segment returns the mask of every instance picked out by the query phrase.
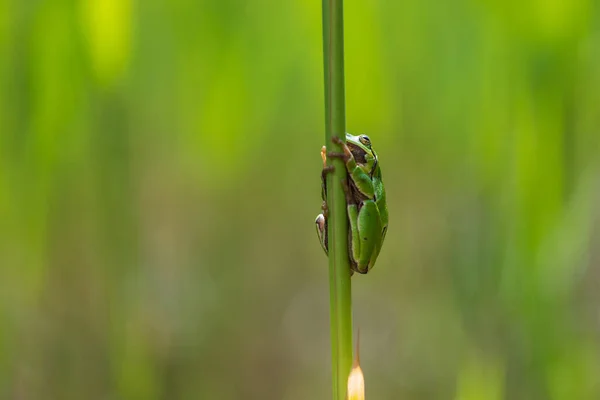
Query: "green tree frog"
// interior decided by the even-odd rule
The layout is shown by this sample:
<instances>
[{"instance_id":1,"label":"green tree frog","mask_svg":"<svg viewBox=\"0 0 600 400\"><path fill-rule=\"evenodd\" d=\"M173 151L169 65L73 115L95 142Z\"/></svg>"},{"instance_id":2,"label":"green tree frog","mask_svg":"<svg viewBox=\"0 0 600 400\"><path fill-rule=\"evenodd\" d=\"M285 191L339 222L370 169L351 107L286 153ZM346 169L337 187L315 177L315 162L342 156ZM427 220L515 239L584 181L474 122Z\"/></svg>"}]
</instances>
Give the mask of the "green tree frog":
<instances>
[{"instance_id":1,"label":"green tree frog","mask_svg":"<svg viewBox=\"0 0 600 400\"><path fill-rule=\"evenodd\" d=\"M323 213L318 215L315 221L317 232L321 245L328 255L328 225L327 221L328 213L326 193L326 175L333 170L333 166L326 166L327 156L341 159L345 164L348 174L348 180L342 181L346 197L347 213L349 223L348 242L351 273L355 271L364 275L373 267L378 256L387 231L388 221L388 214L385 191L377 155L372 148L370 138L365 135L354 136L347 133L345 142L337 137L333 137L333 142L342 146L343 152L327 152L324 145L321 151L321 156L323 160L322 185Z\"/></svg>"}]
</instances>

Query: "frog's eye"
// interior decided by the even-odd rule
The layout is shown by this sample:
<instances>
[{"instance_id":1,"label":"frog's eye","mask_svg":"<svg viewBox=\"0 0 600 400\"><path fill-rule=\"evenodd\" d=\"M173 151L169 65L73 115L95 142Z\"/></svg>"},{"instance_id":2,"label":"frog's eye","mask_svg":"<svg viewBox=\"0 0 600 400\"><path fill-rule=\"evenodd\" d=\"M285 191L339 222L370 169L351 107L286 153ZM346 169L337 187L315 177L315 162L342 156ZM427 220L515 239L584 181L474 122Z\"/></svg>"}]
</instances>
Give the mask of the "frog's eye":
<instances>
[{"instance_id":1,"label":"frog's eye","mask_svg":"<svg viewBox=\"0 0 600 400\"><path fill-rule=\"evenodd\" d=\"M371 143L370 138L366 135L362 135L359 137L359 141L364 145L370 147L371 145Z\"/></svg>"}]
</instances>

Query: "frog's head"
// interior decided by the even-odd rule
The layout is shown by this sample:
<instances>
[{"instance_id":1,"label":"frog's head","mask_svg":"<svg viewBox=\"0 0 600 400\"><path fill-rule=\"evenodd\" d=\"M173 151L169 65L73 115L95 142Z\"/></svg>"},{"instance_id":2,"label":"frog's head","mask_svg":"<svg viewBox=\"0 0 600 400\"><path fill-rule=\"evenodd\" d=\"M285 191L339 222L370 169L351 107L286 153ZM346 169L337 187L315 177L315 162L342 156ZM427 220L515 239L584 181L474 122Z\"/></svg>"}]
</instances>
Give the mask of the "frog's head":
<instances>
[{"instance_id":1,"label":"frog's head","mask_svg":"<svg viewBox=\"0 0 600 400\"><path fill-rule=\"evenodd\" d=\"M366 135L362 135L354 136L346 132L346 144L352 153L357 165L361 167L365 172L372 176L377 166L378 159L371 146L370 138Z\"/></svg>"}]
</instances>

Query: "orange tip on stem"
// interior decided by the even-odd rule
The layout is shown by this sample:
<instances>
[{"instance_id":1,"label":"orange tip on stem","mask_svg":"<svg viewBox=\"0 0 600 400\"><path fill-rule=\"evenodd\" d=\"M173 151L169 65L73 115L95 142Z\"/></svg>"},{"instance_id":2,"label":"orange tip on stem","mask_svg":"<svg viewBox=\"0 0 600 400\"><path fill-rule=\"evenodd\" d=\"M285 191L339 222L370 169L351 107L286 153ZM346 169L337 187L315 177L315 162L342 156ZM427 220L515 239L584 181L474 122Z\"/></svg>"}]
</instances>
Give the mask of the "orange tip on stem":
<instances>
[{"instance_id":1,"label":"orange tip on stem","mask_svg":"<svg viewBox=\"0 0 600 400\"><path fill-rule=\"evenodd\" d=\"M360 338L360 332L358 329L357 336L356 349L353 366L348 378L348 385L347 400L365 400L364 380L364 376L361 368L360 367L359 344Z\"/></svg>"}]
</instances>

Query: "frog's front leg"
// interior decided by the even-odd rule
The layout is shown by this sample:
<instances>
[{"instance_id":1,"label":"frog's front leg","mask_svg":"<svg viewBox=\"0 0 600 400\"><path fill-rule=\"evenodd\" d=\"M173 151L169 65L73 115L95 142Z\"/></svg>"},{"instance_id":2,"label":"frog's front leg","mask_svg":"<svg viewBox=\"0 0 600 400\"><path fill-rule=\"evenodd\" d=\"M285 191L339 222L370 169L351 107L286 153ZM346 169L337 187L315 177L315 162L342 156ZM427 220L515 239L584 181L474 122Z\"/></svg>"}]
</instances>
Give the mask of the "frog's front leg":
<instances>
[{"instance_id":1,"label":"frog's front leg","mask_svg":"<svg viewBox=\"0 0 600 400\"><path fill-rule=\"evenodd\" d=\"M360 208L357 204L349 204L347 208L350 227L350 250L352 261L352 268L356 271L365 275L374 264L380 250L382 231L381 220L379 210L375 202L371 200L365 200Z\"/></svg>"},{"instance_id":2,"label":"frog's front leg","mask_svg":"<svg viewBox=\"0 0 600 400\"><path fill-rule=\"evenodd\" d=\"M327 155L334 158L339 158L343 160L351 180L352 180L359 191L365 196L370 199L374 199L374 188L372 178L359 166L357 164L352 153L346 143L336 136L332 137L333 142L341 146L344 152L329 152Z\"/></svg>"}]
</instances>

